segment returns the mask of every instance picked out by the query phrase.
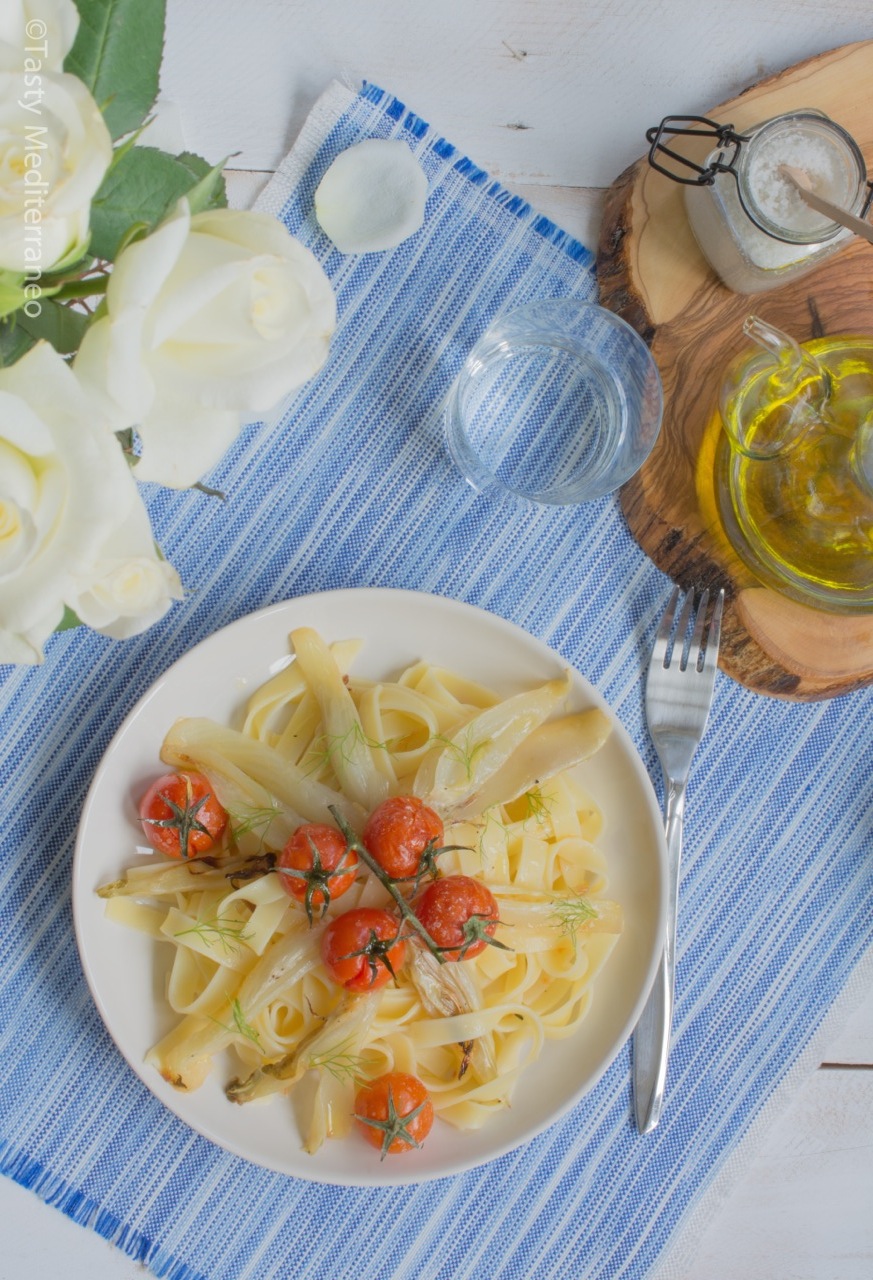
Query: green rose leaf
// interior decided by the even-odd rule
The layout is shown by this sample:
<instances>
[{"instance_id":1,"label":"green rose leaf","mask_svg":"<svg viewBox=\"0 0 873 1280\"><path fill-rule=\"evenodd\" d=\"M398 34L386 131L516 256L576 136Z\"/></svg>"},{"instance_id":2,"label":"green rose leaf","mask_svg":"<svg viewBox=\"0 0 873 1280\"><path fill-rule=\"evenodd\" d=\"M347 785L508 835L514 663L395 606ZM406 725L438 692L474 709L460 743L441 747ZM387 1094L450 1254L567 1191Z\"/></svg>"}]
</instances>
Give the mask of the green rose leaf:
<instances>
[{"instance_id":1,"label":"green rose leaf","mask_svg":"<svg viewBox=\"0 0 873 1280\"><path fill-rule=\"evenodd\" d=\"M198 206L194 211L208 207L219 207L227 203L223 179L205 160L187 153L175 157L154 148L138 146L126 151L109 170L92 203L90 254L113 262L122 247L130 240L129 231L135 225L140 234L148 234L166 217L181 197L189 195Z\"/></svg>"},{"instance_id":2,"label":"green rose leaf","mask_svg":"<svg viewBox=\"0 0 873 1280\"><path fill-rule=\"evenodd\" d=\"M24 291L24 277L7 272L0 272L0 318L7 317L19 309L24 303L27 296Z\"/></svg>"},{"instance_id":3,"label":"green rose leaf","mask_svg":"<svg viewBox=\"0 0 873 1280\"><path fill-rule=\"evenodd\" d=\"M80 16L80 25L74 44L65 61L65 70L79 77L89 89L100 107L113 138L118 138L139 127L144 121L158 94L160 65L163 51L166 0L79 0L75 0Z\"/></svg>"},{"instance_id":4,"label":"green rose leaf","mask_svg":"<svg viewBox=\"0 0 873 1280\"><path fill-rule=\"evenodd\" d=\"M36 339L19 324L20 312L15 315L4 320L0 321L0 367L8 367L16 363L35 343Z\"/></svg>"},{"instance_id":5,"label":"green rose leaf","mask_svg":"<svg viewBox=\"0 0 873 1280\"><path fill-rule=\"evenodd\" d=\"M51 344L60 354L69 354L77 351L86 330L92 318L87 313L78 311L47 298L41 298L39 315L29 316L23 312L17 317L22 329L34 340L43 339Z\"/></svg>"},{"instance_id":6,"label":"green rose leaf","mask_svg":"<svg viewBox=\"0 0 873 1280\"><path fill-rule=\"evenodd\" d=\"M208 209L226 207L227 203L226 187L223 175L223 171L226 159L211 167L205 159L193 153L185 152L176 157L177 161L189 169L195 182L186 194L192 215Z\"/></svg>"},{"instance_id":7,"label":"green rose leaf","mask_svg":"<svg viewBox=\"0 0 873 1280\"><path fill-rule=\"evenodd\" d=\"M55 629L57 633L78 627L82 625L81 621L77 615L70 607L65 605L63 615L61 620Z\"/></svg>"}]
</instances>

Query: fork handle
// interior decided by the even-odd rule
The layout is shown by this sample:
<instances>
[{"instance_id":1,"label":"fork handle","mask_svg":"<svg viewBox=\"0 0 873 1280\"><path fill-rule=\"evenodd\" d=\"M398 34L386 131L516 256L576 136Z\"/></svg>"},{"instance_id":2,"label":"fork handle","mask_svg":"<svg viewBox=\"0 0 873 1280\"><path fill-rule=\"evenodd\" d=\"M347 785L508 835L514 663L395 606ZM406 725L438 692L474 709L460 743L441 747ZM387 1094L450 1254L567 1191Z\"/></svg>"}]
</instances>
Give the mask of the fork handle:
<instances>
[{"instance_id":1,"label":"fork handle","mask_svg":"<svg viewBox=\"0 0 873 1280\"><path fill-rule=\"evenodd\" d=\"M668 901L666 932L661 960L651 992L633 1035L633 1087L635 1119L639 1133L646 1134L658 1125L664 1097L673 1015L679 877L681 858L686 781L667 778L665 817L668 870Z\"/></svg>"}]
</instances>

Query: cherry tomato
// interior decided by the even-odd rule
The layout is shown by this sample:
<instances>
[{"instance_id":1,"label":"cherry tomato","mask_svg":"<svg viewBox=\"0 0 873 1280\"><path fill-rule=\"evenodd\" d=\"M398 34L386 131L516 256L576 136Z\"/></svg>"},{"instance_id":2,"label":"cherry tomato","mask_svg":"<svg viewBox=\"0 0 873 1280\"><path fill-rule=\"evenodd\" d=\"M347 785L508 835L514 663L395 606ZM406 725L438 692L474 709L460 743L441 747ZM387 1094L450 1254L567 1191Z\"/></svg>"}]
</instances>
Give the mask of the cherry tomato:
<instances>
[{"instance_id":1,"label":"cherry tomato","mask_svg":"<svg viewBox=\"0 0 873 1280\"><path fill-rule=\"evenodd\" d=\"M362 1087L356 1095L354 1113L358 1128L370 1143L381 1150L381 1156L404 1152L421 1146L431 1129L433 1121L433 1107L424 1084L418 1077L400 1072L390 1072Z\"/></svg>"},{"instance_id":2,"label":"cherry tomato","mask_svg":"<svg viewBox=\"0 0 873 1280\"><path fill-rule=\"evenodd\" d=\"M409 879L433 868L427 864L427 855L432 854L442 843L444 832L443 824L439 816L416 796L400 796L386 799L370 815L362 834L362 843L374 859L392 879Z\"/></svg>"},{"instance_id":3,"label":"cherry tomato","mask_svg":"<svg viewBox=\"0 0 873 1280\"><path fill-rule=\"evenodd\" d=\"M313 906L323 908L346 892L355 881L358 863L357 854L348 847L345 839L337 829L326 824L311 823L299 826L286 843L277 860L277 865L283 885L290 895L304 903L311 922Z\"/></svg>"},{"instance_id":4,"label":"cherry tomato","mask_svg":"<svg viewBox=\"0 0 873 1280\"><path fill-rule=\"evenodd\" d=\"M433 881L414 905L415 914L437 946L443 949L443 957L448 960L469 959L481 953L489 943L499 922L497 903L490 891L484 884L474 878L462 875L452 875Z\"/></svg>"},{"instance_id":5,"label":"cherry tomato","mask_svg":"<svg viewBox=\"0 0 873 1280\"><path fill-rule=\"evenodd\" d=\"M330 975L338 984L351 991L358 992L376 989L386 984L404 962L406 944L400 937L400 922L389 911L373 908L355 908L338 916L327 926L322 939L322 957Z\"/></svg>"},{"instance_id":6,"label":"cherry tomato","mask_svg":"<svg viewBox=\"0 0 873 1280\"><path fill-rule=\"evenodd\" d=\"M207 777L195 772L181 772L166 775L156 780L142 799L139 812L145 835L153 847L168 856L190 858L211 850L219 840L227 824L228 815L216 798Z\"/></svg>"}]
</instances>

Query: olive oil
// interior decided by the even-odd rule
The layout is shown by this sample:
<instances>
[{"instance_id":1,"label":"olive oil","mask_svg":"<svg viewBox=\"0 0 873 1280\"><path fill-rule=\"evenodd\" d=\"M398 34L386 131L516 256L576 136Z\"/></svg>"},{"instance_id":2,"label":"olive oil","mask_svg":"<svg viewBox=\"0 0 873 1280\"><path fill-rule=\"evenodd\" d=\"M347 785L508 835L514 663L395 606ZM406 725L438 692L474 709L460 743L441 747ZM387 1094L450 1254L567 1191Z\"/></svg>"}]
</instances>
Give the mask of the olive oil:
<instances>
[{"instance_id":1,"label":"olive oil","mask_svg":"<svg viewBox=\"0 0 873 1280\"><path fill-rule=\"evenodd\" d=\"M783 351L775 365L757 358L749 376L734 370L722 400L722 414L731 449L722 460L724 480L719 488L723 522L734 547L754 573L766 583L816 607L838 611L873 610L873 338L826 337L793 347L800 359Z\"/></svg>"}]
</instances>

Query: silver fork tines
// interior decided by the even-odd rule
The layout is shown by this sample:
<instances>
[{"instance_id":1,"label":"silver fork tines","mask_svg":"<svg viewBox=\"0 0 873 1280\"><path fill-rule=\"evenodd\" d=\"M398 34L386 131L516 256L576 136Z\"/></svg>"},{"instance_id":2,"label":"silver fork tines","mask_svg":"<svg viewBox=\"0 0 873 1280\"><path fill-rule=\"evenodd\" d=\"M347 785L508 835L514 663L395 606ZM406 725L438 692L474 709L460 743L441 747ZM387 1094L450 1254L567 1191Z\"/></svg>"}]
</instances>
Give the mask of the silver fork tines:
<instances>
[{"instance_id":1,"label":"silver fork tines","mask_svg":"<svg viewBox=\"0 0 873 1280\"><path fill-rule=\"evenodd\" d=\"M663 1102L672 1020L675 967L675 948L685 791L693 755L704 733L714 690L725 592L719 591L707 626L710 592L703 590L695 612L693 591L687 594L676 622L680 592L676 587L665 610L654 643L646 684L646 717L651 736L661 762L665 783L665 816L668 869L667 925L663 954L652 991L635 1030L633 1041L633 1075L635 1119L641 1133L650 1132L658 1123Z\"/></svg>"}]
</instances>

